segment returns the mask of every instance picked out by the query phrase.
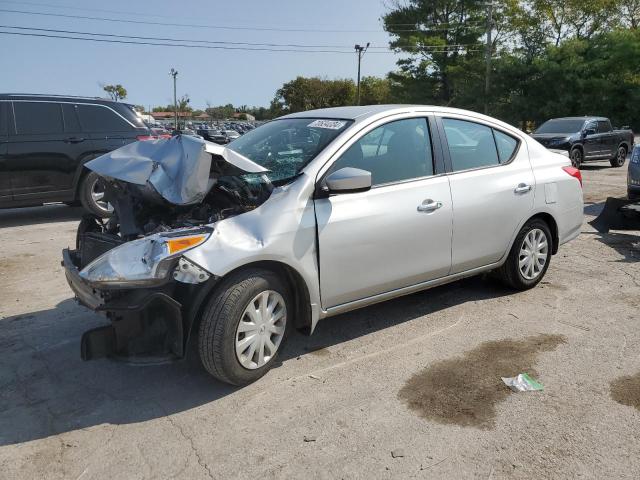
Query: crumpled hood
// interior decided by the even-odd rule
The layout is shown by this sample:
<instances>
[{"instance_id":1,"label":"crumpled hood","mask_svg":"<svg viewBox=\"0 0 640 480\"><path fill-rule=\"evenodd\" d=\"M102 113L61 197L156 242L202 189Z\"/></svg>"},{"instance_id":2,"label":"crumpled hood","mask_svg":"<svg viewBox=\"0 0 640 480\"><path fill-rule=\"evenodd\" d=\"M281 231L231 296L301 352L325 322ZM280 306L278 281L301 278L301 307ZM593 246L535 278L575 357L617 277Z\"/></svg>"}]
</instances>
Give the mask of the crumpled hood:
<instances>
[{"instance_id":1,"label":"crumpled hood","mask_svg":"<svg viewBox=\"0 0 640 480\"><path fill-rule=\"evenodd\" d=\"M218 163L215 170L225 175L238 175L246 173L263 173L269 171L240 154L223 146L190 136L179 135L168 139L162 139L150 141L140 141L129 144L87 162L86 167L102 176L108 177L137 185L149 185L166 200L177 205L187 205L201 202L216 180L211 173L213 163Z\"/></svg>"}]
</instances>

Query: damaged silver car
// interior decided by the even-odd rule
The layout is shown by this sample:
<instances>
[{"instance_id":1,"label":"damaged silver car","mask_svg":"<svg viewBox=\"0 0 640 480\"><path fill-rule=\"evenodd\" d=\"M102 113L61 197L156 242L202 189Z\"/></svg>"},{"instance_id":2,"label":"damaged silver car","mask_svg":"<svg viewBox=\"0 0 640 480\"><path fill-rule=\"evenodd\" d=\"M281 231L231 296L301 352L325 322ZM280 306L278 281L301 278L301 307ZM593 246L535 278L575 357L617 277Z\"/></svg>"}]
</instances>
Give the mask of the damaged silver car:
<instances>
[{"instance_id":1,"label":"damaged silver car","mask_svg":"<svg viewBox=\"0 0 640 480\"><path fill-rule=\"evenodd\" d=\"M508 286L518 289L532 288L542 279L559 245L577 236L582 224L582 196L580 172L564 157L552 153L512 126L476 113L438 107L406 106L372 106L326 109L288 115L248 132L225 147L187 136L132 144L86 163L86 167L101 176L106 198L115 211L108 220L86 215L79 225L75 249L62 251L66 277L80 303L107 316L111 324L85 333L80 346L84 360L112 355L142 362L184 358L192 340L206 369L218 379L238 386L254 381L269 371L292 328L312 333L319 319L494 269Z\"/></svg>"}]
</instances>

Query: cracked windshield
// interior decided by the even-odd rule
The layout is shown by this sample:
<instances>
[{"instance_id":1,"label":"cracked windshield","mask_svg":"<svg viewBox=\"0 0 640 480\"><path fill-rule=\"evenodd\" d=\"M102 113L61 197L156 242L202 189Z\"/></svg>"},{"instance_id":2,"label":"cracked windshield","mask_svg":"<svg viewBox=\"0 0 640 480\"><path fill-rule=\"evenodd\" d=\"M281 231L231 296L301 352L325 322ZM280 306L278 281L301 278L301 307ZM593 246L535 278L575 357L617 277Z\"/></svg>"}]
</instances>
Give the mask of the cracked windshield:
<instances>
[{"instance_id":1,"label":"cracked windshield","mask_svg":"<svg viewBox=\"0 0 640 480\"><path fill-rule=\"evenodd\" d=\"M267 176L272 183L285 183L295 176L335 138L353 122L339 119L325 119L300 118L296 119L276 120L248 133L229 144L229 148L245 156L254 162L268 169ZM256 175L244 175L247 180Z\"/></svg>"}]
</instances>

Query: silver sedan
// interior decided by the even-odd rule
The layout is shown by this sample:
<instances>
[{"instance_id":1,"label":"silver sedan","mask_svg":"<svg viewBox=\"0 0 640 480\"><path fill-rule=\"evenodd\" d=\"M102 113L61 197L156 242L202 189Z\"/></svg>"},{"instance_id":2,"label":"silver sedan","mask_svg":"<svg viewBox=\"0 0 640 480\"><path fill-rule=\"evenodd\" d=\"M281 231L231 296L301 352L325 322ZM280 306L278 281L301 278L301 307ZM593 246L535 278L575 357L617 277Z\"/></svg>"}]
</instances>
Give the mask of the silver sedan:
<instances>
[{"instance_id":1,"label":"silver sedan","mask_svg":"<svg viewBox=\"0 0 640 480\"><path fill-rule=\"evenodd\" d=\"M124 356L134 343L126 335L152 330L160 353L183 357L189 337L196 337L203 366L218 379L238 386L254 381L269 371L293 327L311 334L323 318L492 270L508 287L519 290L532 288L543 278L559 246L579 235L583 219L582 178L566 157L550 152L523 132L501 121L473 112L434 106L366 106L325 109L288 115L246 133L226 147L185 138L157 142L157 152L168 152L173 146L188 155L166 155L172 162L155 160L136 166L144 151L117 165L113 159L127 157L125 150L103 161L107 195L116 212L107 225L82 226L79 244L81 250L97 239L113 243L98 255L85 251L64 252L68 280L82 304L107 313L113 324L108 346ZM82 351L91 359L108 344L99 335L87 332ZM100 173L100 159L87 166ZM135 329L122 327L125 321L138 322ZM117 313L128 303L137 302L121 314ZM149 142L139 148L155 149Z\"/></svg>"}]
</instances>

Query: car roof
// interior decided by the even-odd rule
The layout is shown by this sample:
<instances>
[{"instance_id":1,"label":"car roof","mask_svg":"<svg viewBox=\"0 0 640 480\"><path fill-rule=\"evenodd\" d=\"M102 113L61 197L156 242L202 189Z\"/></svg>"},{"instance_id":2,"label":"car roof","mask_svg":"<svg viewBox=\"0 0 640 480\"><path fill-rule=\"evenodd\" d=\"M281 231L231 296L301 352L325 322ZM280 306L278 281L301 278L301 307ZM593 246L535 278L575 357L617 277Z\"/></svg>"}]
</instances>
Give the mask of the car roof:
<instances>
[{"instance_id":1,"label":"car roof","mask_svg":"<svg viewBox=\"0 0 640 480\"><path fill-rule=\"evenodd\" d=\"M585 121L590 120L609 120L609 119L605 117L591 116L574 116L572 117L561 117L549 119L550 120L581 120Z\"/></svg>"},{"instance_id":2,"label":"car roof","mask_svg":"<svg viewBox=\"0 0 640 480\"><path fill-rule=\"evenodd\" d=\"M116 103L130 105L125 102L116 102L108 98L96 97L74 96L64 95L42 94L14 93L0 93L0 100L29 100L50 101L73 102L78 102L107 103L111 104Z\"/></svg>"},{"instance_id":3,"label":"car roof","mask_svg":"<svg viewBox=\"0 0 640 480\"><path fill-rule=\"evenodd\" d=\"M376 105L354 106L336 107L311 110L289 114L279 118L320 118L350 120L360 121L372 117L386 114L405 113L417 111L457 114L476 116L496 121L497 119L485 116L477 112L455 108L431 105L405 104L390 104L388 105Z\"/></svg>"}]
</instances>

